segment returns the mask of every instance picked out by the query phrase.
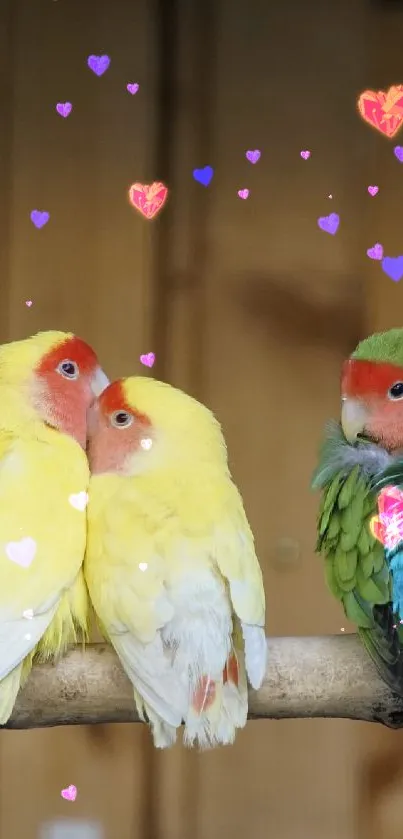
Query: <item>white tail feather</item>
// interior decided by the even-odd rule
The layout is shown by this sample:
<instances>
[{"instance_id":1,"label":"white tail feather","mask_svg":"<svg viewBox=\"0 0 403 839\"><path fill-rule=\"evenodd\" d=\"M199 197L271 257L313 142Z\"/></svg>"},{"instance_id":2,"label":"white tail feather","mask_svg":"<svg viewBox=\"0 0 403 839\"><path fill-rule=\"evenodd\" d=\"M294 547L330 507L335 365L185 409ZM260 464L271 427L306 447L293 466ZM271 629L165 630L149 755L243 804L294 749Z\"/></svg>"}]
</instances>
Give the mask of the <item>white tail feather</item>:
<instances>
[{"instance_id":1,"label":"white tail feather","mask_svg":"<svg viewBox=\"0 0 403 839\"><path fill-rule=\"evenodd\" d=\"M266 673L267 665L267 643L264 628L256 626L249 625L241 623L245 647L245 655L246 669L251 686L256 690L260 688L263 682Z\"/></svg>"},{"instance_id":2,"label":"white tail feather","mask_svg":"<svg viewBox=\"0 0 403 839\"><path fill-rule=\"evenodd\" d=\"M175 729L181 724L186 708L186 699L185 694L173 671L170 659L165 655L160 634L157 635L154 641L148 644L143 644L128 633L111 636L111 641L133 686L141 697L148 717L155 717Z\"/></svg>"}]
</instances>

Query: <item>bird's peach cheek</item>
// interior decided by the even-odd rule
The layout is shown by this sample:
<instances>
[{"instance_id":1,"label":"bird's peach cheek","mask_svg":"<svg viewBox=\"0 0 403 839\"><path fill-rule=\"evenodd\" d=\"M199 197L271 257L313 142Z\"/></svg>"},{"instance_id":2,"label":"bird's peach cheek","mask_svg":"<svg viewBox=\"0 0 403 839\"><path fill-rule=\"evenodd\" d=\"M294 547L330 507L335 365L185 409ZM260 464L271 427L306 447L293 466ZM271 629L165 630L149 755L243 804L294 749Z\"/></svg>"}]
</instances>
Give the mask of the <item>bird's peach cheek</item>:
<instances>
[{"instance_id":1,"label":"bird's peach cheek","mask_svg":"<svg viewBox=\"0 0 403 839\"><path fill-rule=\"evenodd\" d=\"M89 440L88 453L91 471L94 474L119 471L124 461L126 453L126 448L123 444L122 437L112 429L108 428L102 428Z\"/></svg>"},{"instance_id":2,"label":"bird's peach cheek","mask_svg":"<svg viewBox=\"0 0 403 839\"><path fill-rule=\"evenodd\" d=\"M99 432L90 438L88 446L88 454L91 471L94 474L98 474L106 471L106 467L109 459L109 450L105 436L105 432Z\"/></svg>"},{"instance_id":3,"label":"bird's peach cheek","mask_svg":"<svg viewBox=\"0 0 403 839\"><path fill-rule=\"evenodd\" d=\"M378 412L368 423L367 429L370 434L384 443L388 449L394 450L403 446L403 404L401 407L393 403L383 410Z\"/></svg>"}]
</instances>

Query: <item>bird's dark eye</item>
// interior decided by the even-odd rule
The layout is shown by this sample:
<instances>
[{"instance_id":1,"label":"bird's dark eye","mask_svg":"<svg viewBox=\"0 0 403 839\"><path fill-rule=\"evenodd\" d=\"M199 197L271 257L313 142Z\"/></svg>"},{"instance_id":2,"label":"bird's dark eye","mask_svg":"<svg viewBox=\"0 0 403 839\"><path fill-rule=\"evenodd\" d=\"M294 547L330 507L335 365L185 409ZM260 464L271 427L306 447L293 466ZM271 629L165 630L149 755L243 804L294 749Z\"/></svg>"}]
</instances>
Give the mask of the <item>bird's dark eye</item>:
<instances>
[{"instance_id":1,"label":"bird's dark eye","mask_svg":"<svg viewBox=\"0 0 403 839\"><path fill-rule=\"evenodd\" d=\"M79 369L77 364L69 359L65 359L58 364L57 371L64 377L70 379L77 379L79 375Z\"/></svg>"},{"instance_id":2,"label":"bird's dark eye","mask_svg":"<svg viewBox=\"0 0 403 839\"><path fill-rule=\"evenodd\" d=\"M401 399L403 398L403 382L399 381L392 385L388 392L389 398L392 399L396 400Z\"/></svg>"},{"instance_id":3,"label":"bird's dark eye","mask_svg":"<svg viewBox=\"0 0 403 839\"><path fill-rule=\"evenodd\" d=\"M117 428L122 428L127 427L131 425L133 421L133 415L125 411L116 411L111 415L110 420L112 425Z\"/></svg>"}]
</instances>

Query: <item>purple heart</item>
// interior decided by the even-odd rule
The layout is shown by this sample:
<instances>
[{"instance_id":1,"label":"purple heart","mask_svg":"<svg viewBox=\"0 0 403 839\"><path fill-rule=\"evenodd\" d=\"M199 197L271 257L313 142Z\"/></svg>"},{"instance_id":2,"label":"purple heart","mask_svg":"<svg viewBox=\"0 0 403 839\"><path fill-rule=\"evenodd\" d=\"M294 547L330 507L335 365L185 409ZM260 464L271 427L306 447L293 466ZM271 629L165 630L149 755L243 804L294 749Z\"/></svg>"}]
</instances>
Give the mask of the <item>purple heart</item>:
<instances>
[{"instance_id":1,"label":"purple heart","mask_svg":"<svg viewBox=\"0 0 403 839\"><path fill-rule=\"evenodd\" d=\"M253 164L257 163L261 156L261 154L260 150L256 149L254 150L249 150L246 152L246 156L247 160Z\"/></svg>"},{"instance_id":2,"label":"purple heart","mask_svg":"<svg viewBox=\"0 0 403 839\"><path fill-rule=\"evenodd\" d=\"M87 63L89 67L97 76L101 76L108 68L110 64L110 60L109 56L105 55L100 56L92 55L87 58Z\"/></svg>"},{"instance_id":3,"label":"purple heart","mask_svg":"<svg viewBox=\"0 0 403 839\"><path fill-rule=\"evenodd\" d=\"M49 213L45 211L33 210L30 215L31 220L35 226L35 227L39 229L46 225L50 217Z\"/></svg>"},{"instance_id":4,"label":"purple heart","mask_svg":"<svg viewBox=\"0 0 403 839\"><path fill-rule=\"evenodd\" d=\"M370 259L377 260L381 260L383 257L383 247L380 243L376 243L373 247L367 249L367 255Z\"/></svg>"},{"instance_id":5,"label":"purple heart","mask_svg":"<svg viewBox=\"0 0 403 839\"><path fill-rule=\"evenodd\" d=\"M330 215L324 217L320 217L317 221L319 227L324 231L334 235L337 231L339 225L340 219L339 215L335 213L331 213Z\"/></svg>"},{"instance_id":6,"label":"purple heart","mask_svg":"<svg viewBox=\"0 0 403 839\"><path fill-rule=\"evenodd\" d=\"M398 282L403 276L403 256L399 256L395 258L385 257L382 261L382 269L393 281Z\"/></svg>"},{"instance_id":7,"label":"purple heart","mask_svg":"<svg viewBox=\"0 0 403 839\"><path fill-rule=\"evenodd\" d=\"M128 84L127 85L127 89L129 93L133 95L136 94L139 89L139 84L135 83L130 83Z\"/></svg>"},{"instance_id":8,"label":"purple heart","mask_svg":"<svg viewBox=\"0 0 403 839\"><path fill-rule=\"evenodd\" d=\"M396 146L394 149L394 153L399 162L403 162L403 147L399 146Z\"/></svg>"},{"instance_id":9,"label":"purple heart","mask_svg":"<svg viewBox=\"0 0 403 839\"><path fill-rule=\"evenodd\" d=\"M368 186L368 192L371 196L375 196L378 192L379 191L379 187L377 186Z\"/></svg>"},{"instance_id":10,"label":"purple heart","mask_svg":"<svg viewBox=\"0 0 403 839\"><path fill-rule=\"evenodd\" d=\"M246 189L238 190L238 196L242 199L247 199L249 195L249 189L245 188Z\"/></svg>"},{"instance_id":11,"label":"purple heart","mask_svg":"<svg viewBox=\"0 0 403 839\"><path fill-rule=\"evenodd\" d=\"M72 109L72 105L69 101L64 103L59 103L56 105L56 109L59 115L60 115L65 118L68 117Z\"/></svg>"},{"instance_id":12,"label":"purple heart","mask_svg":"<svg viewBox=\"0 0 403 839\"><path fill-rule=\"evenodd\" d=\"M205 186L208 186L212 179L214 172L212 166L206 166L201 169L197 169L193 170L193 176L195 180Z\"/></svg>"},{"instance_id":13,"label":"purple heart","mask_svg":"<svg viewBox=\"0 0 403 839\"><path fill-rule=\"evenodd\" d=\"M304 160L309 159L311 152L308 150L304 150L300 152L300 155Z\"/></svg>"}]
</instances>

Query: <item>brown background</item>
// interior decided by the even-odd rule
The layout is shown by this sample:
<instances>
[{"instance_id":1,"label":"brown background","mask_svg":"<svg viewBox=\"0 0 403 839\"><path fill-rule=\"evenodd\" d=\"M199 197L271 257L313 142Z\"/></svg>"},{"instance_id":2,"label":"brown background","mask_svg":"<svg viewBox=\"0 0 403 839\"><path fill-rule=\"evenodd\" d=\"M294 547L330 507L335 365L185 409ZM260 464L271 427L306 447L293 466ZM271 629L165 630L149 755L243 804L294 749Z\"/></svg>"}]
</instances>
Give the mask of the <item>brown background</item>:
<instances>
[{"instance_id":1,"label":"brown background","mask_svg":"<svg viewBox=\"0 0 403 839\"><path fill-rule=\"evenodd\" d=\"M226 432L234 475L241 486L266 578L269 634L318 634L350 629L323 586L321 565L313 553L316 501L308 487L324 420L338 413L338 379L341 360L367 331L403 324L403 289L366 258L366 248L381 241L388 256L402 253L403 167L393 158L393 143L375 133L358 118L354 104L360 91L402 83L403 14L397 2L384 5L355 0L268 3L264 0L180 0L153 5L149 0L0 0L0 339L13 340L46 328L71 329L95 345L110 376L140 372L139 354L156 351L155 374L189 390L216 410ZM100 821L106 839L267 839L396 839L403 834L401 735L350 721L251 722L232 748L198 756L178 748L167 754L152 752L144 726L117 726L0 733L0 839L42 838L41 825L58 817ZM160 180L170 187L170 199L157 222L149 223L130 208L126 196L131 182ZM317 230L316 217L334 211L342 216L339 231L333 238ZM111 55L111 68L99 79L85 65L89 53ZM208 190L193 181L192 169L212 164L216 174ZM49 224L38 232L28 218L33 208L51 212ZM74 805L61 800L59 790L73 782L80 792ZM72 101L74 110L66 121L55 113L57 101ZM253 167L244 157L247 148L263 150L261 160ZM132 98L125 90L128 81L140 83L140 92ZM89 833L76 831L60 839L90 839ZM248 201L238 200L238 188L251 189ZM376 199L367 195L368 184L380 185ZM311 160L301 161L300 149L311 149Z\"/></svg>"}]
</instances>

